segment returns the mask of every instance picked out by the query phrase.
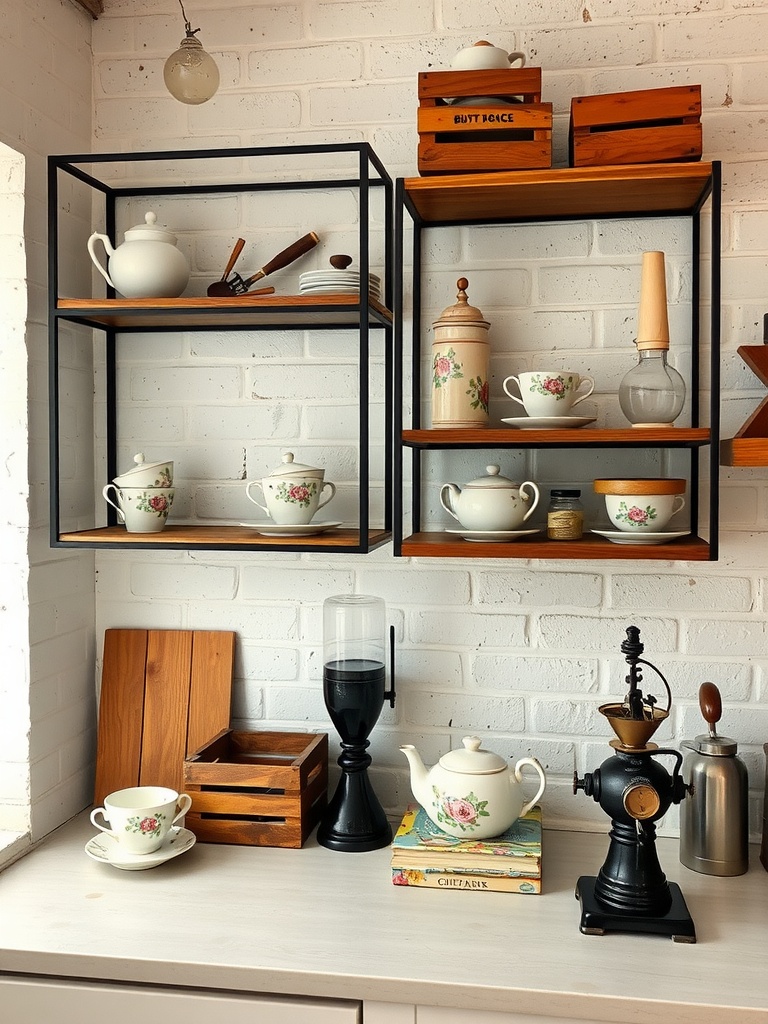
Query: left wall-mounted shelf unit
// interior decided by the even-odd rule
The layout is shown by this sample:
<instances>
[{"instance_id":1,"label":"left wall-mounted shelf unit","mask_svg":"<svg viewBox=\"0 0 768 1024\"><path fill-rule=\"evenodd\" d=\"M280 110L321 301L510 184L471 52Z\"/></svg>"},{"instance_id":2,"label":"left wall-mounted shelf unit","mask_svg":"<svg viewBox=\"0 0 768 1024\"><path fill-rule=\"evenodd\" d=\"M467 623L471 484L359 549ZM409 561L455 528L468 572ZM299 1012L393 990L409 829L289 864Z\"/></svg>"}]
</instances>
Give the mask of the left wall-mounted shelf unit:
<instances>
[{"instance_id":1,"label":"left wall-mounted shelf unit","mask_svg":"<svg viewBox=\"0 0 768 1024\"><path fill-rule=\"evenodd\" d=\"M324 555L337 552L364 553L384 544L391 537L392 353L392 255L393 183L377 157L366 143L48 157L49 297L50 509L51 543L53 547L317 551ZM133 335L157 334L159 347L164 333L227 332L358 332L354 360L358 392L343 401L357 406L355 433L357 477L346 489L356 496L356 509L339 526L308 538L264 536L248 525L191 516L175 522L173 511L166 527L157 534L127 533L101 495L102 488L127 466L118 466L121 447L118 435L121 358ZM188 199L190 204L223 198L238 202L253 195L264 199L267 211L277 192L294 199L310 196L318 212L311 226L322 236L323 197L335 191L351 194L356 205L357 269L365 282L375 257L383 273L381 293L280 294L280 277L258 284L276 284L275 294L126 300L107 287L107 298L68 298L72 252L90 265L85 245L94 220L117 245L119 212L139 201L148 205L168 199ZM87 456L72 456L73 445L84 447L71 387L72 366L93 374L93 394L101 387L104 400L94 399L92 471L80 465ZM80 222L71 212L73 192L80 192ZM194 276L188 290L203 290L208 282ZM301 437L280 444L302 451ZM374 397L379 421L372 423L371 410ZM236 222L229 233L234 238L242 229ZM371 350L376 337L383 339L375 354ZM175 486L177 492L184 485L177 471ZM374 451L379 455L374 486ZM87 389L80 380L80 403ZM85 236L74 241L78 228Z\"/></svg>"}]
</instances>

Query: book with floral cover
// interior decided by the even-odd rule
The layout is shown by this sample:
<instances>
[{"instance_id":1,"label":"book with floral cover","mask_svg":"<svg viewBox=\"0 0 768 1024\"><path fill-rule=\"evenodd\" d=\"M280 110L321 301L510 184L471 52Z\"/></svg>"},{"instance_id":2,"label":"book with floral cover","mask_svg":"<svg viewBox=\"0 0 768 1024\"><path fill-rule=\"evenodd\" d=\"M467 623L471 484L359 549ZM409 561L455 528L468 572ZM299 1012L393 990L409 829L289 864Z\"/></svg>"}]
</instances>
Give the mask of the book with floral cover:
<instances>
[{"instance_id":1,"label":"book with floral cover","mask_svg":"<svg viewBox=\"0 0 768 1024\"><path fill-rule=\"evenodd\" d=\"M427 867L400 868L392 867L392 881L395 885L478 891L511 892L525 894L541 894L541 876L523 877L490 873L444 871Z\"/></svg>"},{"instance_id":2,"label":"book with floral cover","mask_svg":"<svg viewBox=\"0 0 768 1024\"><path fill-rule=\"evenodd\" d=\"M463 870L477 873L535 878L541 875L542 837L542 820L541 807L537 805L499 836L482 840L458 837L442 832L418 804L410 804L392 842L391 867L405 869L429 867L436 870L449 871Z\"/></svg>"}]
</instances>

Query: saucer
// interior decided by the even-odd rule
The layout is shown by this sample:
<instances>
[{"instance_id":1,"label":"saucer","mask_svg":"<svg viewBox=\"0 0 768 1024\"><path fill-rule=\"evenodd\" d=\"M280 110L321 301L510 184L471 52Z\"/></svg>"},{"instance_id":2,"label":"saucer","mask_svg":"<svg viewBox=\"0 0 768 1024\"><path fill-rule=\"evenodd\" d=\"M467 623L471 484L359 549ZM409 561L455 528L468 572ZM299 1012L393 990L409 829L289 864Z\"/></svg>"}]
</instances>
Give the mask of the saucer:
<instances>
[{"instance_id":1,"label":"saucer","mask_svg":"<svg viewBox=\"0 0 768 1024\"><path fill-rule=\"evenodd\" d=\"M506 542L539 533L541 529L531 529L516 531L475 531L463 529L449 529L445 531L450 534L459 534L464 540L482 543Z\"/></svg>"},{"instance_id":2,"label":"saucer","mask_svg":"<svg viewBox=\"0 0 768 1024\"><path fill-rule=\"evenodd\" d=\"M503 418L500 422L522 429L542 429L575 428L594 422L597 417L593 416L530 417Z\"/></svg>"},{"instance_id":3,"label":"saucer","mask_svg":"<svg viewBox=\"0 0 768 1024\"><path fill-rule=\"evenodd\" d=\"M319 534L341 525L340 522L312 522L308 524L292 525L269 523L245 522L240 523L241 526L254 529L259 533L266 536L291 537L304 537Z\"/></svg>"},{"instance_id":4,"label":"saucer","mask_svg":"<svg viewBox=\"0 0 768 1024\"><path fill-rule=\"evenodd\" d=\"M121 849L118 841L104 833L100 833L89 840L85 846L85 852L91 859L105 863L120 869L133 871L144 870L157 866L182 854L195 846L196 836L184 827L174 826L170 830L168 835L159 849L150 854L130 854Z\"/></svg>"},{"instance_id":5,"label":"saucer","mask_svg":"<svg viewBox=\"0 0 768 1024\"><path fill-rule=\"evenodd\" d=\"M601 530L591 529L592 533L602 536L616 544L635 545L658 545L682 537L690 536L690 530L683 531L659 532L638 534L615 530Z\"/></svg>"}]
</instances>

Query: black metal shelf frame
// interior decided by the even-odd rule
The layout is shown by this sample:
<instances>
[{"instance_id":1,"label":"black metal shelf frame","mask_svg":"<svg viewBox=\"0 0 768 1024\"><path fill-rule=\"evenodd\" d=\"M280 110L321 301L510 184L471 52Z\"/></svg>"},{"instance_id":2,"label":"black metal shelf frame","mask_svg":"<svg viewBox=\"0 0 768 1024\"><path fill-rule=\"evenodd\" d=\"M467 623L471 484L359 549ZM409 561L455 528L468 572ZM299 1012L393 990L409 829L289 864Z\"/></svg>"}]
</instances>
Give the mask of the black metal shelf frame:
<instances>
[{"instance_id":1,"label":"black metal shelf frame","mask_svg":"<svg viewBox=\"0 0 768 1024\"><path fill-rule=\"evenodd\" d=\"M136 325L117 328L98 322L87 309L58 309L60 217L60 175L68 175L103 195L105 206L105 234L116 241L117 201L143 195L200 195L283 191L326 191L356 189L359 207L358 243L360 280L367 281L370 267L371 189L383 190L384 283L383 305L390 311L393 305L393 181L368 143L353 143L128 153L53 155L48 158L49 418L50 538L51 547L102 547L106 544L61 541L60 396L60 360L59 331L62 321L102 331L105 339L106 459L106 483L117 475L117 337L134 331L227 330L267 331L290 328L309 330L358 329L359 405L358 430L360 482L358 512L358 543L322 549L348 553L367 553L370 524L369 474L370 470L369 402L370 330L383 330L385 371L384 422L384 530L389 537L392 527L392 454L393 324L369 303L368 289L361 289L358 303L343 308L323 303L294 306L272 306L269 312L278 317L277 323L261 318L259 309L254 307L252 323L228 323L228 317L243 316L242 306L231 314L220 307L173 310L179 325L149 327L142 320L156 310L111 309L131 316ZM303 178L273 181L242 178L237 180L131 186L113 186L83 169L83 165L200 161L303 156L314 157L325 154L357 159L357 177ZM213 311L221 320L212 325L184 325L185 317ZM307 550L307 545L274 543L253 545L253 549ZM202 542L194 548L249 550L249 545L227 546ZM119 546L164 548L161 533L153 543L127 542ZM108 525L116 525L116 512L108 506ZM308 320L303 314L322 315L322 322ZM107 285L107 298L114 301L115 291Z\"/></svg>"},{"instance_id":2,"label":"black metal shelf frame","mask_svg":"<svg viewBox=\"0 0 768 1024\"><path fill-rule=\"evenodd\" d=\"M707 445L689 443L637 444L630 447L688 448L690 456L689 477L689 504L692 528L700 526L700 495L701 459L706 456L709 474L708 514L709 560L717 561L719 549L720 323L721 284L721 163L713 160L710 177L694 205L687 209L624 211L584 216L559 214L492 218L424 219L409 194L405 179L397 178L395 186L394 248L397 262L394 284L394 397L395 405L393 451L393 553L402 557L404 504L403 493L404 480L403 447L411 449L411 499L412 533L422 530L421 472L422 452L431 448L478 447L473 444L432 443L406 445L403 441L403 429L420 429L422 388L421 369L422 335L420 315L423 250L423 233L426 229L497 224L557 223L572 220L609 220L689 218L692 271L691 316L691 426L698 427L701 421L700 395L702 244L702 213L708 201L710 205L709 257L710 261L710 392L709 415L710 440ZM412 225L412 301L411 424L405 424L404 389L404 275L405 217L407 213ZM487 447L498 447L508 450L558 447L550 443L530 442L524 438L499 445L493 444L491 431ZM569 447L592 447L586 439L570 443ZM606 448L626 446L624 442L601 444ZM562 544L562 557L568 557L567 544ZM660 164L659 176L665 172Z\"/></svg>"}]
</instances>

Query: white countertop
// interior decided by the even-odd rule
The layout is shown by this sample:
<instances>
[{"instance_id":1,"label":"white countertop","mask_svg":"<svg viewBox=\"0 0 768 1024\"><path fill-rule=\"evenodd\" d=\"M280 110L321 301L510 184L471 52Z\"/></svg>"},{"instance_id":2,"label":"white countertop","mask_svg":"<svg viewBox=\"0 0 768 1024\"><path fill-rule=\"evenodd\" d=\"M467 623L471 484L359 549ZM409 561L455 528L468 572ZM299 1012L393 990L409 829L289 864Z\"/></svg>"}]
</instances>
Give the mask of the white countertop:
<instances>
[{"instance_id":1,"label":"white countertop","mask_svg":"<svg viewBox=\"0 0 768 1024\"><path fill-rule=\"evenodd\" d=\"M580 906L573 893L579 875L597 873L608 849L607 835L545 832L543 892L541 896L396 887L390 883L389 849L363 854L334 853L318 847L313 836L301 851L201 844L176 859L148 871L126 872L88 859L82 847L94 833L86 813L59 829L35 850L0 874L0 967L1 971L464 1008L637 1024L723 1024L768 1024L768 878L753 847L749 873L732 879L700 875L679 865L677 840L659 840L659 857L669 879L680 883L697 930L698 944L676 943L665 937L618 933L587 937L579 932Z\"/></svg>"}]
</instances>

